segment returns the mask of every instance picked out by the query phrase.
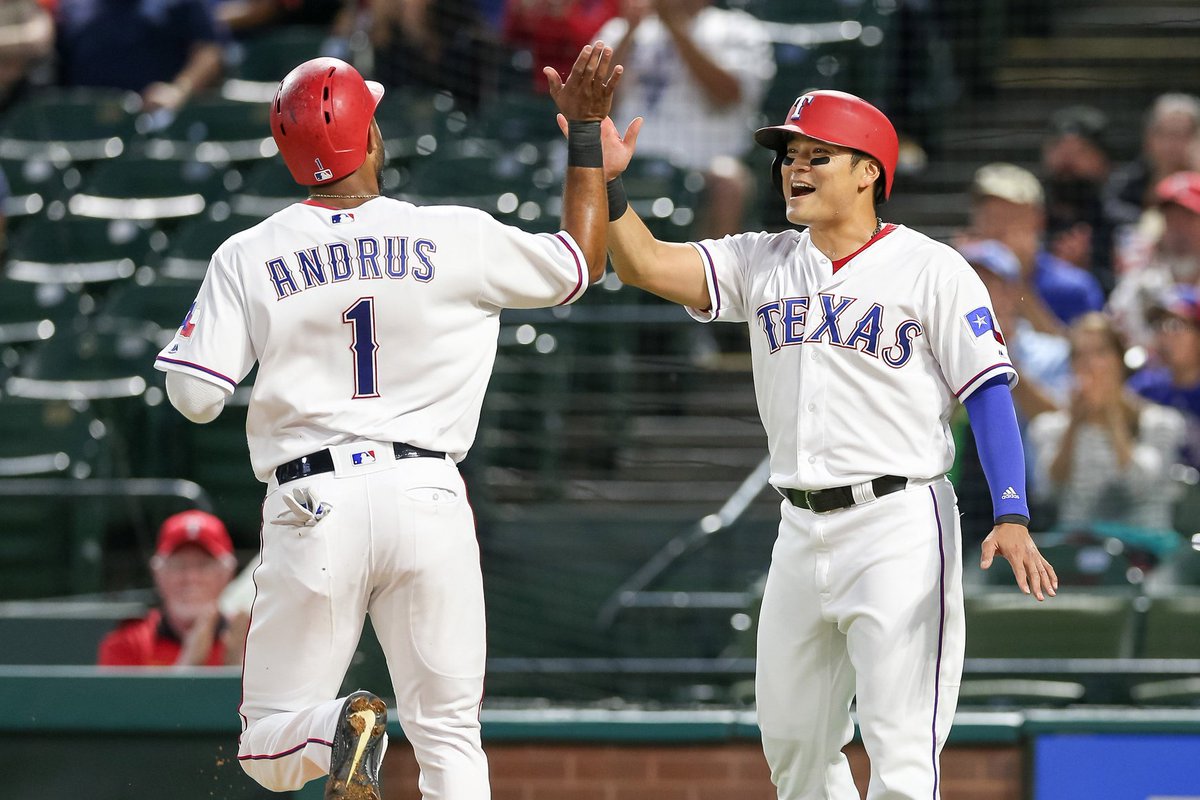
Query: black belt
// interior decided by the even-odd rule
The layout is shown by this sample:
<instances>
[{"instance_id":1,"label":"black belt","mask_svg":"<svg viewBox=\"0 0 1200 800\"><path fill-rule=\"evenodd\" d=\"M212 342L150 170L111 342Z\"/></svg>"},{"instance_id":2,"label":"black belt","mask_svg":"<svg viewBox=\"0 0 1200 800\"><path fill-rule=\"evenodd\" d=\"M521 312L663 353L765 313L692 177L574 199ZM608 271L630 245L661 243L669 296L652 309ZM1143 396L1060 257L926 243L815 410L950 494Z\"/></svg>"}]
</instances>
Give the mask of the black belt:
<instances>
[{"instance_id":1,"label":"black belt","mask_svg":"<svg viewBox=\"0 0 1200 800\"><path fill-rule=\"evenodd\" d=\"M826 489L809 491L789 488L781 489L781 493L796 507L807 508L816 513L824 513L857 505L851 486L841 486ZM908 482L906 478L892 475L888 475L873 479L870 483L876 498L904 489Z\"/></svg>"},{"instance_id":2,"label":"black belt","mask_svg":"<svg viewBox=\"0 0 1200 800\"><path fill-rule=\"evenodd\" d=\"M332 456L329 450L325 449L301 457L277 467L275 474L278 483L281 484L311 475L332 471L334 467ZM416 458L433 458L444 459L447 454L397 442L393 444L395 459Z\"/></svg>"}]
</instances>

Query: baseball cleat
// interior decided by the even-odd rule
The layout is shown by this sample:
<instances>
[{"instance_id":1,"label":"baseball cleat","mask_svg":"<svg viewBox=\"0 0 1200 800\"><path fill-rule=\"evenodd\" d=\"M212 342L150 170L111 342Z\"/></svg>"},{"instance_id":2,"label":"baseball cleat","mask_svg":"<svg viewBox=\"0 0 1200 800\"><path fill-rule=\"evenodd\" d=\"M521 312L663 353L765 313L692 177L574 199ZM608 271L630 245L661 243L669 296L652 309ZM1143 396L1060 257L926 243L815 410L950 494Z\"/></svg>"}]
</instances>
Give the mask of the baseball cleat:
<instances>
[{"instance_id":1,"label":"baseball cleat","mask_svg":"<svg viewBox=\"0 0 1200 800\"><path fill-rule=\"evenodd\" d=\"M380 746L384 739L387 712L386 705L378 696L366 691L357 691L347 696L333 742L330 771L325 790L325 800L380 800L379 775L382 751Z\"/></svg>"}]
</instances>

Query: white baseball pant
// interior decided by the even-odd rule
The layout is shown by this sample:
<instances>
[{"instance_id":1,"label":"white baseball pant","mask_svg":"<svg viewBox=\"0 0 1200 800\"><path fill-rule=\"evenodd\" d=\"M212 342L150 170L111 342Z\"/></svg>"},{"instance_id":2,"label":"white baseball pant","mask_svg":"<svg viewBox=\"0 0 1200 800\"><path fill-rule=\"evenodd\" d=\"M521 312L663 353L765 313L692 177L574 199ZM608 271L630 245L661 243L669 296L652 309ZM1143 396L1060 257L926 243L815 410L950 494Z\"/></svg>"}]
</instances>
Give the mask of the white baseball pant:
<instances>
[{"instance_id":1,"label":"white baseball pant","mask_svg":"<svg viewBox=\"0 0 1200 800\"><path fill-rule=\"evenodd\" d=\"M859 800L843 750L854 734L849 705L855 697L862 738L872 765L867 800L935 800L939 799L939 757L956 709L965 645L960 532L954 490L946 479L919 484L857 506L820 515L782 502L782 518L764 592L759 625L756 684L757 712L765 753L780 800Z\"/></svg>"},{"instance_id":2,"label":"white baseball pant","mask_svg":"<svg viewBox=\"0 0 1200 800\"><path fill-rule=\"evenodd\" d=\"M490 795L487 762L480 743L479 707L482 697L486 645L483 589L473 515L459 471L450 459L382 458L365 470L344 469L347 458L334 457L338 469L276 486L273 478L263 507L262 563L254 574L256 590L245 654L239 759L245 771L263 786L276 791L292 790L328 773L333 737L344 698L336 698L368 613L387 660L402 729L413 747L421 770L419 787L425 800L486 800ZM286 510L283 493L305 488L333 509L312 527L290 527L272 522ZM333 449L362 449L362 442ZM389 443L374 449L391 454Z\"/></svg>"}]
</instances>

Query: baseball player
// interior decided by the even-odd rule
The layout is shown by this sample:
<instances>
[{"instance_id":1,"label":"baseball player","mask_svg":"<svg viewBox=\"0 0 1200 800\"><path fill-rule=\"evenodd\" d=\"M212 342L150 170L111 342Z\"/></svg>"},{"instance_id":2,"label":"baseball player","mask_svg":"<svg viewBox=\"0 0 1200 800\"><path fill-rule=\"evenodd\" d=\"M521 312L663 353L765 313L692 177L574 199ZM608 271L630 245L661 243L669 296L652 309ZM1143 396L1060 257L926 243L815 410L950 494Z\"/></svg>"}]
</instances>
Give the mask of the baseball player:
<instances>
[{"instance_id":1,"label":"baseball player","mask_svg":"<svg viewBox=\"0 0 1200 800\"><path fill-rule=\"evenodd\" d=\"M285 792L327 773L326 798L377 798L380 761L386 748L386 705L370 691L336 697L368 613L388 661L400 723L421 767L420 789L425 800L481 800L491 795L478 718L485 662L484 603L472 510L456 466L473 442L497 344L500 309L573 303L604 272L605 198L599 130L622 70L612 65L612 50L599 42L583 49L566 81L547 69L550 93L571 124L560 233L534 235L501 224L482 211L459 207L420 207L379 196L384 142L373 115L384 89L338 59L320 58L303 63L284 78L270 107L272 134L296 183L308 187L308 197L221 244L179 332L157 357L172 404L195 423L213 420L237 384L259 363L248 410L247 431L252 469L267 486L254 600L245 651L239 756L243 769L266 788Z\"/></svg>"},{"instance_id":2,"label":"baseball player","mask_svg":"<svg viewBox=\"0 0 1200 800\"><path fill-rule=\"evenodd\" d=\"M622 138L610 121L604 123L605 171L609 179L609 250L619 278L684 306L696 320L744 322L749 326L756 397L770 447L772 485L782 494L781 521L763 598L758 634L757 712L765 752L780 799L858 799L842 748L854 735L849 706L854 698L872 767L868 798L938 798L940 752L954 715L965 647L959 527L954 490L945 476L955 457L949 421L955 401L965 401L993 498L995 526L982 545L981 567L988 568L997 553L1010 562L1021 590L1042 599L1057 589L1057 577L1029 537L1022 450L1009 387L1016 377L985 289L972 269L954 250L903 226L883 223L875 210L891 193L898 152L896 132L882 112L852 94L815 90L796 99L782 125L759 129L754 140L776 153L771 175L792 223L808 229L746 234L685 244L658 242L628 205L618 177L632 156L642 121L635 120Z\"/></svg>"}]
</instances>

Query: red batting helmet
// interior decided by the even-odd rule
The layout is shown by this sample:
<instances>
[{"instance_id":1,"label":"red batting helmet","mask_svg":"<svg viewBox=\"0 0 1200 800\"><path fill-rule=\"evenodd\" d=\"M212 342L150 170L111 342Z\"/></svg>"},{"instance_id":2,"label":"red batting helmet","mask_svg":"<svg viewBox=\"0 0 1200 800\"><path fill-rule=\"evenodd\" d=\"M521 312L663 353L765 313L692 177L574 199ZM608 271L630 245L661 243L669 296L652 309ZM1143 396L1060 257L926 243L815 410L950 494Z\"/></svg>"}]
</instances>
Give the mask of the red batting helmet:
<instances>
[{"instance_id":1,"label":"red batting helmet","mask_svg":"<svg viewBox=\"0 0 1200 800\"><path fill-rule=\"evenodd\" d=\"M365 161L371 120L385 89L378 82L364 80L353 66L337 58L321 57L304 62L292 70L281 82L272 103L270 118L273 137L295 181L306 186L322 184L345 177L359 168Z\"/></svg>"},{"instance_id":2,"label":"red batting helmet","mask_svg":"<svg viewBox=\"0 0 1200 800\"><path fill-rule=\"evenodd\" d=\"M899 150L898 137L892 124L880 110L857 96L834 90L815 90L798 97L791 107L783 124L759 129L755 133L755 142L776 151L777 157L773 165L772 178L777 188L781 190L780 162L792 136L800 134L822 141L858 150L878 160L882 166L884 182L881 195L878 191L875 196L881 203L890 196Z\"/></svg>"}]
</instances>

